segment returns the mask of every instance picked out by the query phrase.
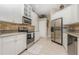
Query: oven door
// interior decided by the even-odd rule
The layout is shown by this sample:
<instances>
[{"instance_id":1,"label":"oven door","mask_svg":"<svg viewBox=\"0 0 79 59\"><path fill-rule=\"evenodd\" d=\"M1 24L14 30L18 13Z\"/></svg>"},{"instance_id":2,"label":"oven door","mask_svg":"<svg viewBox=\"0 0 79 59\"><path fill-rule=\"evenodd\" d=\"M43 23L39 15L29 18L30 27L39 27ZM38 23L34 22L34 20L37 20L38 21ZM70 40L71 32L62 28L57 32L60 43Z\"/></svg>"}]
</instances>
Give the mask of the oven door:
<instances>
[{"instance_id":1,"label":"oven door","mask_svg":"<svg viewBox=\"0 0 79 59\"><path fill-rule=\"evenodd\" d=\"M27 33L27 44L29 44L34 41L34 34L32 33Z\"/></svg>"}]
</instances>

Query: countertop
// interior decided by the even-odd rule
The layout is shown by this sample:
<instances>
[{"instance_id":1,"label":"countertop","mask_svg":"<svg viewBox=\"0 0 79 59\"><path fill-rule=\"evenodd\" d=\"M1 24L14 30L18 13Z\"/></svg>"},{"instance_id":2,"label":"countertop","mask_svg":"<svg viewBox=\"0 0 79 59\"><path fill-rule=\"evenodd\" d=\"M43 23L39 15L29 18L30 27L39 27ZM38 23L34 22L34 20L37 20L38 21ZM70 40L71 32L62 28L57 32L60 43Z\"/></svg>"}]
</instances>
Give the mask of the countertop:
<instances>
[{"instance_id":1,"label":"countertop","mask_svg":"<svg viewBox=\"0 0 79 59\"><path fill-rule=\"evenodd\" d=\"M79 32L64 32L67 34L74 35L72 36L79 37Z\"/></svg>"},{"instance_id":2,"label":"countertop","mask_svg":"<svg viewBox=\"0 0 79 59\"><path fill-rule=\"evenodd\" d=\"M0 35L0 39L2 37L14 36L17 35L26 34L26 32L15 32L13 33L8 33Z\"/></svg>"}]
</instances>

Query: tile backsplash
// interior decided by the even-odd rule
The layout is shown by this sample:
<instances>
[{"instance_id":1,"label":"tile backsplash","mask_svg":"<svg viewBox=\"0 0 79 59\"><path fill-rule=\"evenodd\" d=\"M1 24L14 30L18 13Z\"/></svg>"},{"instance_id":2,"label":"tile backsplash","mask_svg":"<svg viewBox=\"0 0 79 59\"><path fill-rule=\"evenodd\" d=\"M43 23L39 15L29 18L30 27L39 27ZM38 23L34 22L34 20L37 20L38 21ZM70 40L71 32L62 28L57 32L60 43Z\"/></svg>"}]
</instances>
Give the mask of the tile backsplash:
<instances>
[{"instance_id":1,"label":"tile backsplash","mask_svg":"<svg viewBox=\"0 0 79 59\"><path fill-rule=\"evenodd\" d=\"M29 29L27 30L31 31L30 30L34 31L34 26L33 26L30 24L24 24L20 23L22 24L16 23L12 23L8 22L0 21L0 34L5 33L18 32L18 28L23 28L23 30Z\"/></svg>"},{"instance_id":2,"label":"tile backsplash","mask_svg":"<svg viewBox=\"0 0 79 59\"><path fill-rule=\"evenodd\" d=\"M3 22L5 23L0 23L0 30L17 30L18 28L16 24L7 23Z\"/></svg>"}]
</instances>

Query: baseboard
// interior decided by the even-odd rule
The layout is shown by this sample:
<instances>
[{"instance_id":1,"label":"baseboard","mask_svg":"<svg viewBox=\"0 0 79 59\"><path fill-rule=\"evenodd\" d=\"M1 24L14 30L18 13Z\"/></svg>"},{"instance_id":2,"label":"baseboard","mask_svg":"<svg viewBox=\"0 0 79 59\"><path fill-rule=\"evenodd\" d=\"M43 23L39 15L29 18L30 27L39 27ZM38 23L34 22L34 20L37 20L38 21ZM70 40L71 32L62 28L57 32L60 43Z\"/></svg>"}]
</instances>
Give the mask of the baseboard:
<instances>
[{"instance_id":1,"label":"baseboard","mask_svg":"<svg viewBox=\"0 0 79 59\"><path fill-rule=\"evenodd\" d=\"M18 54L16 55L21 55L23 52L27 50L27 48L25 49Z\"/></svg>"},{"instance_id":2,"label":"baseboard","mask_svg":"<svg viewBox=\"0 0 79 59\"><path fill-rule=\"evenodd\" d=\"M67 53L67 50L64 45L63 46Z\"/></svg>"},{"instance_id":3,"label":"baseboard","mask_svg":"<svg viewBox=\"0 0 79 59\"><path fill-rule=\"evenodd\" d=\"M40 39L40 38L36 41L34 41L34 43L38 42Z\"/></svg>"},{"instance_id":4,"label":"baseboard","mask_svg":"<svg viewBox=\"0 0 79 59\"><path fill-rule=\"evenodd\" d=\"M47 39L49 37L40 37L40 39Z\"/></svg>"},{"instance_id":5,"label":"baseboard","mask_svg":"<svg viewBox=\"0 0 79 59\"><path fill-rule=\"evenodd\" d=\"M60 45L63 45L59 43L52 40L51 41Z\"/></svg>"},{"instance_id":6,"label":"baseboard","mask_svg":"<svg viewBox=\"0 0 79 59\"><path fill-rule=\"evenodd\" d=\"M20 55L25 51L32 46L31 44L31 46L25 49L21 52L18 54L16 55ZM40 37L38 40L33 43L33 44L37 43L40 39Z\"/></svg>"}]
</instances>

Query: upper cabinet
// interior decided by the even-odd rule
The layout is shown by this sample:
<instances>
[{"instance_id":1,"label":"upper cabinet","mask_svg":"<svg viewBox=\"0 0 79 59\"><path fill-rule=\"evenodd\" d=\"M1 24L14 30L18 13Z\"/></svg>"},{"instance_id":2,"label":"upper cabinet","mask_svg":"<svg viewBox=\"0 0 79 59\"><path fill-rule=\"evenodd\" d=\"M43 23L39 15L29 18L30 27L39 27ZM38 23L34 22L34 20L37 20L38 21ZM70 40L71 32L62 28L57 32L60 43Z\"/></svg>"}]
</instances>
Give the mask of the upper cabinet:
<instances>
[{"instance_id":1,"label":"upper cabinet","mask_svg":"<svg viewBox=\"0 0 79 59\"><path fill-rule=\"evenodd\" d=\"M32 9L31 5L27 4L24 4L24 9L23 22L26 23L31 23L32 19L32 14L31 16L32 10Z\"/></svg>"},{"instance_id":2,"label":"upper cabinet","mask_svg":"<svg viewBox=\"0 0 79 59\"><path fill-rule=\"evenodd\" d=\"M24 4L24 16L25 16L31 19L31 17L32 7L28 4Z\"/></svg>"},{"instance_id":3,"label":"upper cabinet","mask_svg":"<svg viewBox=\"0 0 79 59\"><path fill-rule=\"evenodd\" d=\"M74 23L79 22L78 17L78 5L69 5L71 6L67 7L60 11L55 13L56 14L51 15L51 19L54 20L54 19L62 17L63 19L63 23L66 24L70 24Z\"/></svg>"},{"instance_id":4,"label":"upper cabinet","mask_svg":"<svg viewBox=\"0 0 79 59\"><path fill-rule=\"evenodd\" d=\"M35 31L38 32L39 30L39 19L38 15L34 12L32 11L31 15L32 19L31 23L34 27L35 25Z\"/></svg>"}]
</instances>

